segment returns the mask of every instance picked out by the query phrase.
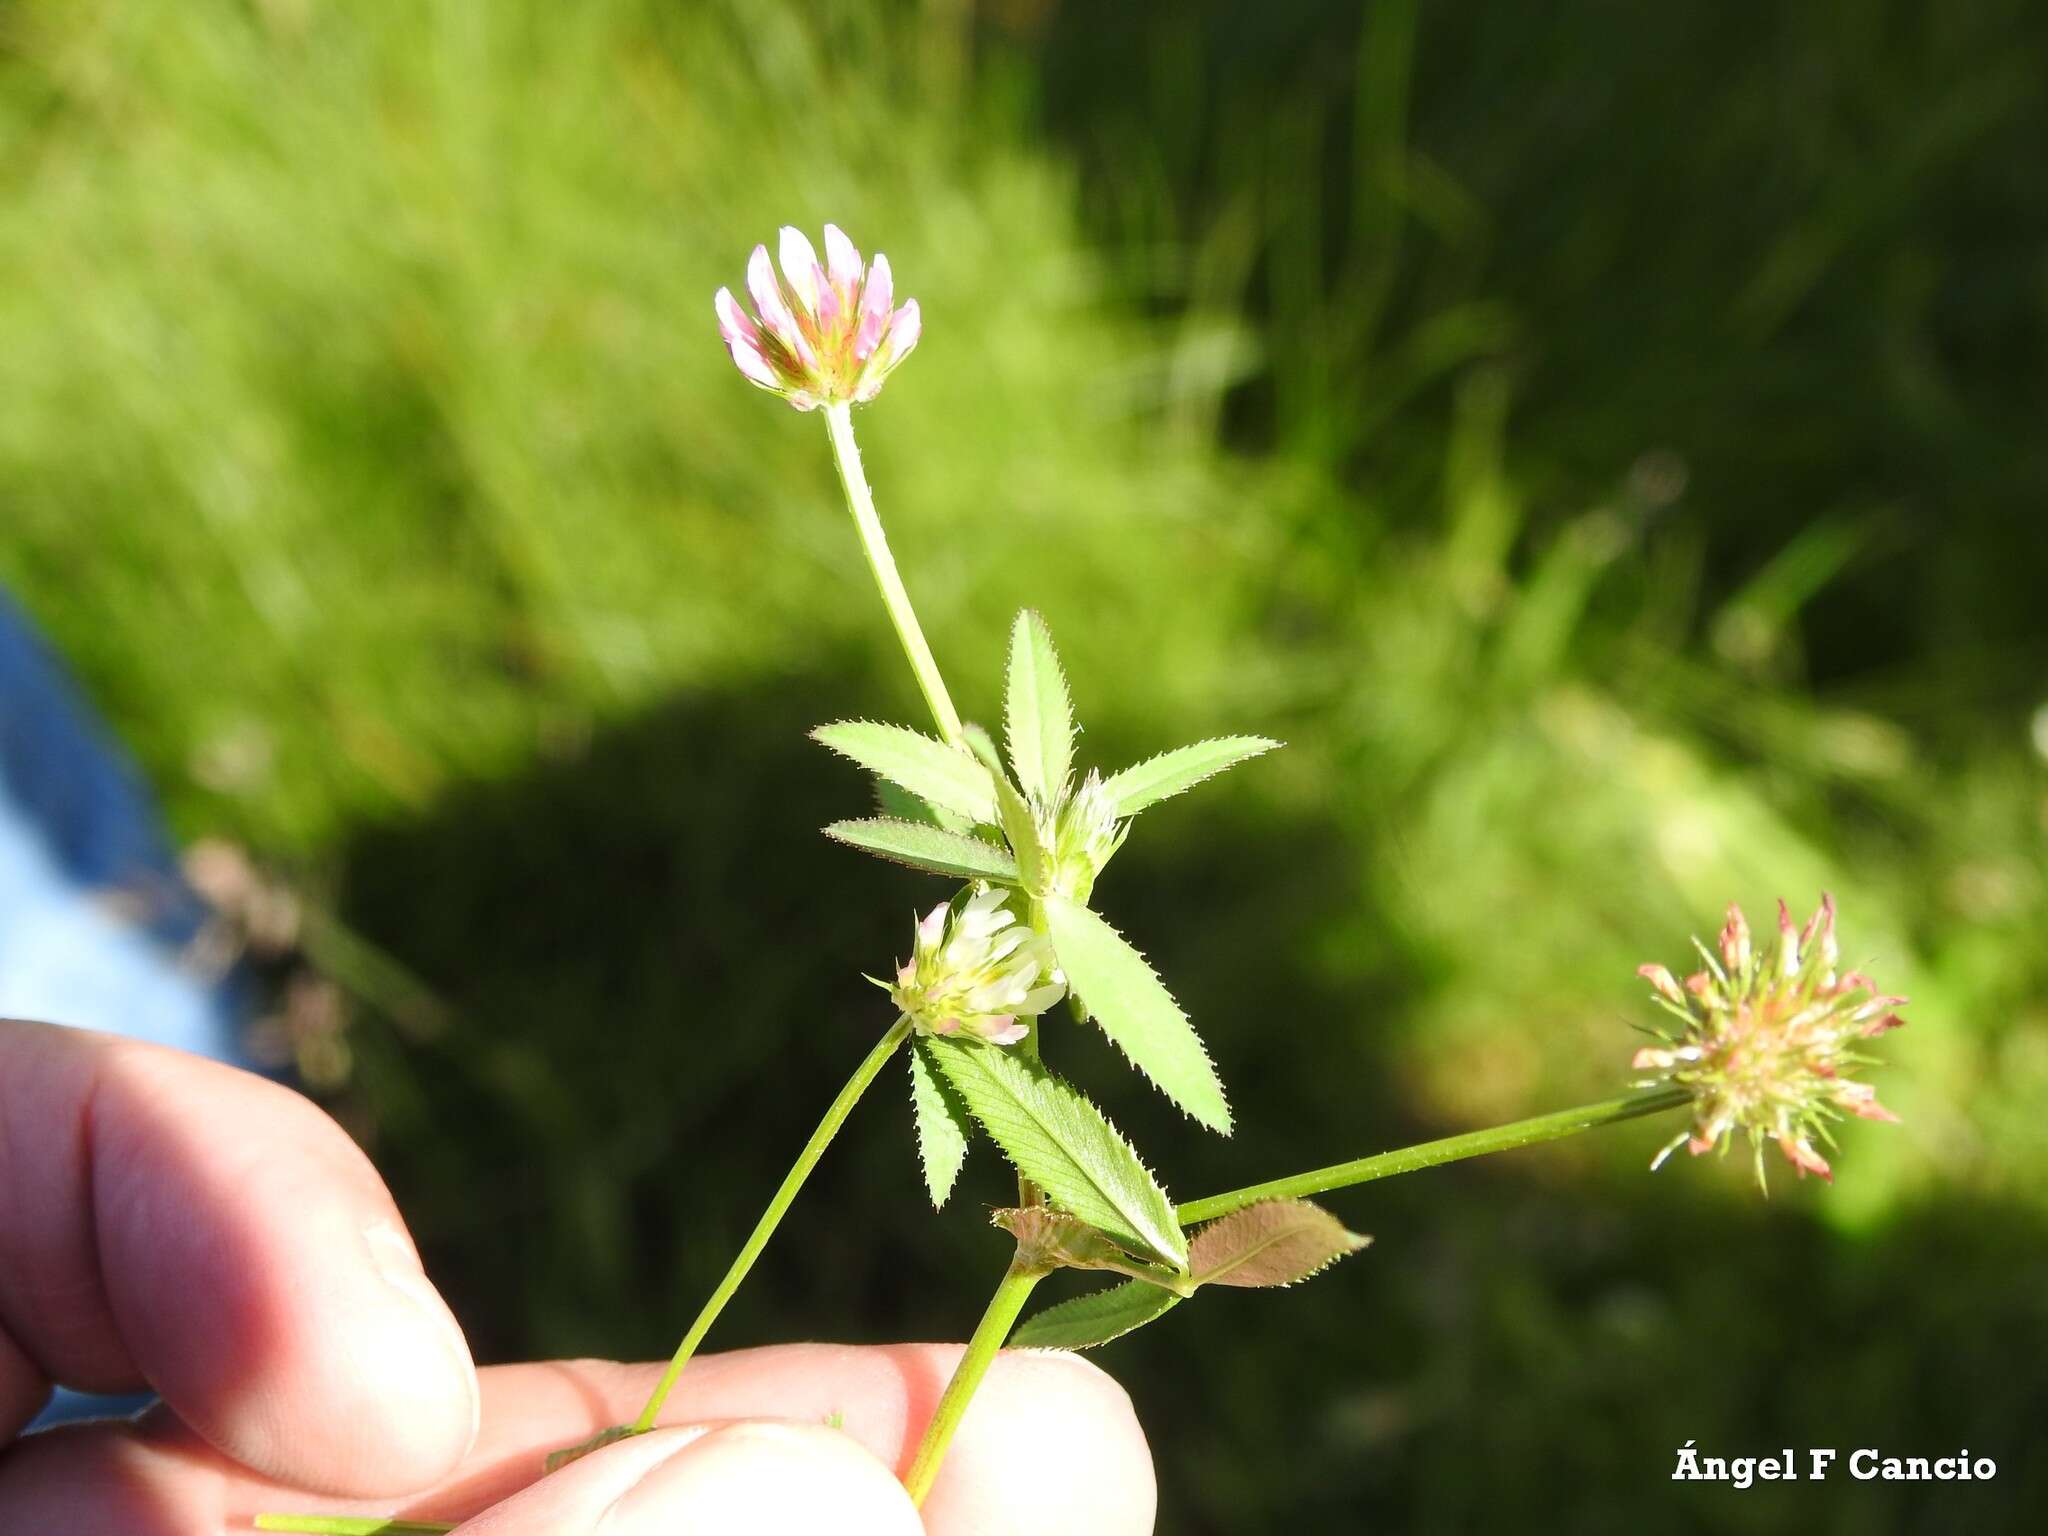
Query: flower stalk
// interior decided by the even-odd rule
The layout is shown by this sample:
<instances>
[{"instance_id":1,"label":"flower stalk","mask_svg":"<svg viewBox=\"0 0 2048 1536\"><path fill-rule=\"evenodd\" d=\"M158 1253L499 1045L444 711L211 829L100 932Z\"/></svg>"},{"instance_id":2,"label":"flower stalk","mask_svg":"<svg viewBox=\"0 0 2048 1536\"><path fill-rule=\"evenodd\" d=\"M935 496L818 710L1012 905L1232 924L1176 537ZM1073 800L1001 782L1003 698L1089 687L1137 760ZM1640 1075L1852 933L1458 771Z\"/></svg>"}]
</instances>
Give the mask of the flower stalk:
<instances>
[{"instance_id":1,"label":"flower stalk","mask_svg":"<svg viewBox=\"0 0 2048 1536\"><path fill-rule=\"evenodd\" d=\"M960 746L964 740L960 718L951 700L899 574L865 476L852 424L850 406L844 402L825 405L823 409L834 460L867 562L915 678L942 737L951 745Z\"/></svg>"},{"instance_id":2,"label":"flower stalk","mask_svg":"<svg viewBox=\"0 0 2048 1536\"><path fill-rule=\"evenodd\" d=\"M994 1293L946 1387L903 1482L913 1502L921 1508L938 1475L945 1456L975 1394L1000 1349L1014 1327L1033 1289L1051 1271L1018 1261L1012 1263Z\"/></svg>"},{"instance_id":3,"label":"flower stalk","mask_svg":"<svg viewBox=\"0 0 2048 1536\"><path fill-rule=\"evenodd\" d=\"M1582 1132L1687 1106L1692 1096L1684 1088L1661 1088L1402 1148L1253 1185L1181 1204L1175 1213L1183 1226L1210 1220L1263 1201L1304 1197L1471 1158L1562 1139Z\"/></svg>"},{"instance_id":4,"label":"flower stalk","mask_svg":"<svg viewBox=\"0 0 2048 1536\"><path fill-rule=\"evenodd\" d=\"M688 1330L662 1378L630 1431L642 1434L653 1428L666 1400L694 1352L751 1269L807 1179L868 1086L912 1031L909 1019L900 1017L867 1055L838 1094L782 1182L731 1266Z\"/></svg>"}]
</instances>

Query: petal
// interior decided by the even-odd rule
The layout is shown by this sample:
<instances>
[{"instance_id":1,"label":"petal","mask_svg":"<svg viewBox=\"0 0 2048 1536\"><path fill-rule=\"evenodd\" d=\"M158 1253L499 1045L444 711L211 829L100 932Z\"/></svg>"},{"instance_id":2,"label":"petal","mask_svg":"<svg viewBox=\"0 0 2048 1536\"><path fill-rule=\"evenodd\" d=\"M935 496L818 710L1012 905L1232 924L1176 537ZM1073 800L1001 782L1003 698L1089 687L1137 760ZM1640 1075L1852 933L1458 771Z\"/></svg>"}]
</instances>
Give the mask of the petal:
<instances>
[{"instance_id":1,"label":"petal","mask_svg":"<svg viewBox=\"0 0 2048 1536\"><path fill-rule=\"evenodd\" d=\"M1035 1016L1044 1012L1061 1000L1066 990L1063 982L1034 988L1025 996L1019 1010L1022 1013Z\"/></svg>"},{"instance_id":2,"label":"petal","mask_svg":"<svg viewBox=\"0 0 2048 1536\"><path fill-rule=\"evenodd\" d=\"M1779 964L1781 977L1788 979L1797 974L1800 962L1800 947L1799 936L1785 902L1781 898L1778 904L1778 919L1780 938Z\"/></svg>"},{"instance_id":3,"label":"petal","mask_svg":"<svg viewBox=\"0 0 2048 1536\"><path fill-rule=\"evenodd\" d=\"M859 311L854 340L854 358L864 362L880 342L888 324L890 308L893 298L893 282L891 269L887 257L879 252L873 259L860 298Z\"/></svg>"},{"instance_id":4,"label":"petal","mask_svg":"<svg viewBox=\"0 0 2048 1536\"><path fill-rule=\"evenodd\" d=\"M855 300L859 290L863 267L860 253L848 237L835 225L827 223L824 227L824 239L829 277L833 286L843 294L850 306Z\"/></svg>"},{"instance_id":5,"label":"petal","mask_svg":"<svg viewBox=\"0 0 2048 1536\"><path fill-rule=\"evenodd\" d=\"M751 382L761 387L778 391L782 389L782 381L757 344L743 337L731 336L726 341L729 353L741 373Z\"/></svg>"},{"instance_id":6,"label":"petal","mask_svg":"<svg viewBox=\"0 0 2048 1536\"><path fill-rule=\"evenodd\" d=\"M721 287L714 297L714 308L722 335L729 345L738 340L744 340L751 344L758 344L759 332L753 321L739 304L729 288Z\"/></svg>"},{"instance_id":7,"label":"petal","mask_svg":"<svg viewBox=\"0 0 2048 1536\"><path fill-rule=\"evenodd\" d=\"M824 275L811 242L801 230L786 226L779 233L779 255L783 276L798 304L807 316L815 318L818 313Z\"/></svg>"},{"instance_id":8,"label":"petal","mask_svg":"<svg viewBox=\"0 0 2048 1536\"><path fill-rule=\"evenodd\" d=\"M885 381L915 346L921 333L921 319L917 302L911 299L889 321L881 342L865 360L854 397L856 403L866 403L876 397Z\"/></svg>"},{"instance_id":9,"label":"petal","mask_svg":"<svg viewBox=\"0 0 2048 1536\"><path fill-rule=\"evenodd\" d=\"M1838 943L1836 935L1835 906L1831 894L1823 892L1821 904L1800 935L1802 949L1806 948L1817 936L1820 941L1824 972L1833 973L1838 960Z\"/></svg>"},{"instance_id":10,"label":"petal","mask_svg":"<svg viewBox=\"0 0 2048 1536\"><path fill-rule=\"evenodd\" d=\"M1662 965L1646 964L1638 968L1638 976L1650 982L1657 992L1672 1002L1684 1005L1685 995L1668 969Z\"/></svg>"},{"instance_id":11,"label":"petal","mask_svg":"<svg viewBox=\"0 0 2048 1536\"><path fill-rule=\"evenodd\" d=\"M797 323L784 296L765 246L757 246L748 263L747 283L761 326L783 346L806 370L816 366L815 353Z\"/></svg>"},{"instance_id":12,"label":"petal","mask_svg":"<svg viewBox=\"0 0 2048 1536\"><path fill-rule=\"evenodd\" d=\"M1731 973L1746 970L1751 956L1751 937L1748 925L1739 905L1731 904L1727 912L1726 921L1720 935L1720 950L1725 964Z\"/></svg>"},{"instance_id":13,"label":"petal","mask_svg":"<svg viewBox=\"0 0 2048 1536\"><path fill-rule=\"evenodd\" d=\"M1811 1172L1832 1183L1831 1168L1824 1158L1806 1141L1788 1136L1780 1136L1777 1141L1783 1155L1799 1170L1801 1176Z\"/></svg>"},{"instance_id":14,"label":"petal","mask_svg":"<svg viewBox=\"0 0 2048 1536\"><path fill-rule=\"evenodd\" d=\"M911 299L896 311L888 327L887 342L891 351L891 367L895 366L915 348L921 336L921 313L917 300Z\"/></svg>"},{"instance_id":15,"label":"petal","mask_svg":"<svg viewBox=\"0 0 2048 1536\"><path fill-rule=\"evenodd\" d=\"M984 1021L979 1031L983 1038L994 1044L1009 1045L1022 1040L1029 1033L1029 1026L1016 1018L1009 1016L995 1016Z\"/></svg>"}]
</instances>

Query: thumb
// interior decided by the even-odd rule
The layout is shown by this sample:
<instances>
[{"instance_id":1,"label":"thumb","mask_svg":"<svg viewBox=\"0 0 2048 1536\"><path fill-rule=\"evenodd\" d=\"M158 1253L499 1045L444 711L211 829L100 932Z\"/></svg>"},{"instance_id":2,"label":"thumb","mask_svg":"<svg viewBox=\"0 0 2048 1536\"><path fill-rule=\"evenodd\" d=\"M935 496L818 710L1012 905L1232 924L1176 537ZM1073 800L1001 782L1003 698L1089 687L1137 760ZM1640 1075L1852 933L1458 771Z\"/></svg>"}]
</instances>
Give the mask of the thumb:
<instances>
[{"instance_id":1,"label":"thumb","mask_svg":"<svg viewBox=\"0 0 2048 1536\"><path fill-rule=\"evenodd\" d=\"M752 1536L921 1536L923 1525L908 1495L886 1466L841 1430L812 1424L759 1420L659 1430L618 1443L554 1473L459 1527L454 1536L681 1536L685 1533L743 1531Z\"/></svg>"}]
</instances>

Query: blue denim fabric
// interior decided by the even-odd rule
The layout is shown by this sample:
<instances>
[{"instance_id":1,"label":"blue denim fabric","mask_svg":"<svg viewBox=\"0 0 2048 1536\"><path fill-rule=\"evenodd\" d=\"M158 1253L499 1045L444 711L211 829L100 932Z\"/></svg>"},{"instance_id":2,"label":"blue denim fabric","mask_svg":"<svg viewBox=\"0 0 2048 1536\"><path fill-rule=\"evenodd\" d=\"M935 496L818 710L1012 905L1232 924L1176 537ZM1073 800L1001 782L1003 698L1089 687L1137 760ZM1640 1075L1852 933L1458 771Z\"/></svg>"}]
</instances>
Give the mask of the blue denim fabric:
<instances>
[{"instance_id":1,"label":"blue denim fabric","mask_svg":"<svg viewBox=\"0 0 2048 1536\"><path fill-rule=\"evenodd\" d=\"M231 982L197 973L180 958L204 921L205 908L185 882L143 782L22 615L0 593L0 1014L126 1034L228 1061L238 1060L238 1014ZM134 1410L148 1399L106 1399L61 1392L36 1427L64 1419Z\"/></svg>"}]
</instances>

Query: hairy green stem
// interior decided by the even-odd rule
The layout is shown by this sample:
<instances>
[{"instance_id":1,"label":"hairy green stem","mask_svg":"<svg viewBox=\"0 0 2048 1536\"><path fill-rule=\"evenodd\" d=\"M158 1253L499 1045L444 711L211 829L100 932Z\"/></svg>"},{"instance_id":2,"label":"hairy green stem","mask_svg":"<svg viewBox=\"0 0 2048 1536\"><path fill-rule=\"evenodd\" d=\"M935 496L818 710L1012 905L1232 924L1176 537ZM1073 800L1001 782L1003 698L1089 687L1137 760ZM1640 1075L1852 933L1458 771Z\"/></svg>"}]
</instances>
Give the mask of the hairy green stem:
<instances>
[{"instance_id":1,"label":"hairy green stem","mask_svg":"<svg viewBox=\"0 0 2048 1536\"><path fill-rule=\"evenodd\" d=\"M1464 1159L1565 1138L1595 1128L1658 1113L1689 1103L1692 1095L1684 1088L1665 1088L1590 1104L1489 1129L1432 1141L1249 1186L1179 1205L1176 1216L1183 1226L1209 1220L1262 1201L1312 1195Z\"/></svg>"},{"instance_id":2,"label":"hairy green stem","mask_svg":"<svg viewBox=\"0 0 2048 1536\"><path fill-rule=\"evenodd\" d=\"M865 477L851 421L851 406L841 403L822 407L838 473L870 568L910 665L942 737L956 747L964 741L960 722L898 572Z\"/></svg>"},{"instance_id":3,"label":"hairy green stem","mask_svg":"<svg viewBox=\"0 0 2048 1536\"><path fill-rule=\"evenodd\" d=\"M921 1507L938 1474L951 1441L965 1415L971 1401L1005 1339L1009 1336L1032 1290L1049 1271L1013 1261L991 1299L947 1385L905 1478L905 1486L915 1504Z\"/></svg>"},{"instance_id":4,"label":"hairy green stem","mask_svg":"<svg viewBox=\"0 0 2048 1536\"><path fill-rule=\"evenodd\" d=\"M665 1373L632 1428L636 1434L652 1430L662 1406L693 1353L751 1269L806 1180L860 1097L911 1031L909 1018L899 1018L860 1064L826 1112L725 1275L688 1330Z\"/></svg>"}]
</instances>

